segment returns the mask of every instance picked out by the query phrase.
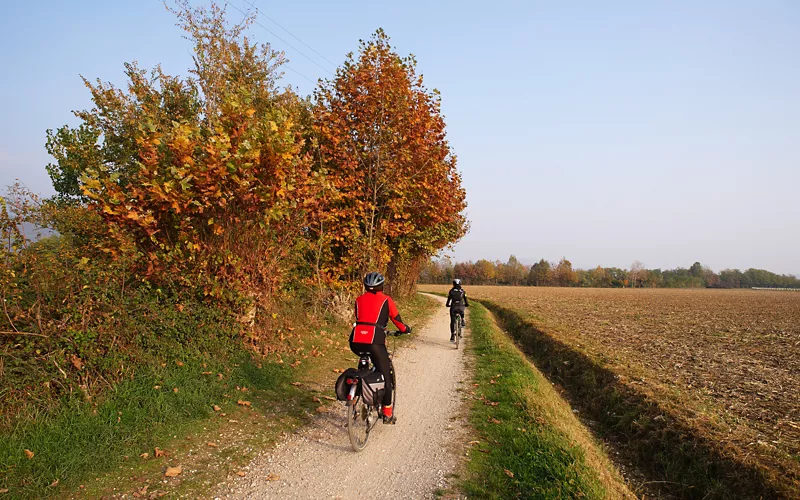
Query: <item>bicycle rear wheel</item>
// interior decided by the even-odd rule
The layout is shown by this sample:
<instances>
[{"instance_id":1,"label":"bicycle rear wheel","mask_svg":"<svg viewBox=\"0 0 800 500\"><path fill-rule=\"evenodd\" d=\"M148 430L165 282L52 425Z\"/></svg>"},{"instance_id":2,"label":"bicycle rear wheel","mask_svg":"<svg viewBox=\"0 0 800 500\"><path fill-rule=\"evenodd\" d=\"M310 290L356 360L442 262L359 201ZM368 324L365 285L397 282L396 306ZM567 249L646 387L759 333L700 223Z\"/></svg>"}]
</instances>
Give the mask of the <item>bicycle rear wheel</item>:
<instances>
[{"instance_id":1,"label":"bicycle rear wheel","mask_svg":"<svg viewBox=\"0 0 800 500\"><path fill-rule=\"evenodd\" d=\"M457 315L456 320L455 345L456 349L459 349L460 341L462 335L461 318Z\"/></svg>"},{"instance_id":2,"label":"bicycle rear wheel","mask_svg":"<svg viewBox=\"0 0 800 500\"><path fill-rule=\"evenodd\" d=\"M357 452L361 451L366 447L369 436L369 431L371 430L370 419L372 408L365 404L362 398L358 397L347 407L347 429L352 448Z\"/></svg>"}]
</instances>

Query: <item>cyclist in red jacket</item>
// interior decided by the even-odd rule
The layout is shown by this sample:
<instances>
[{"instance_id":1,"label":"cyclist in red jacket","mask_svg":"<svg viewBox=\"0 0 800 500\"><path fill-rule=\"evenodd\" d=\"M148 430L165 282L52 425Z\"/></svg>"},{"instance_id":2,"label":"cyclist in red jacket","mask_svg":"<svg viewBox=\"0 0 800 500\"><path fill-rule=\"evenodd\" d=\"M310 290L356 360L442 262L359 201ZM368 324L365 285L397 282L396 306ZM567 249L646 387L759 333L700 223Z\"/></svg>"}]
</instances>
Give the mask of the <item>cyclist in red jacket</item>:
<instances>
[{"instance_id":1,"label":"cyclist in red jacket","mask_svg":"<svg viewBox=\"0 0 800 500\"><path fill-rule=\"evenodd\" d=\"M383 293L385 280L384 276L376 272L369 272L363 280L366 292L357 298L355 302L355 309L356 323L349 340L351 349L356 355L368 354L378 371L383 374L385 382L385 389L382 412L384 422L393 424L397 421L393 414L392 401L392 395L393 389L391 377L391 364L385 344L387 324L390 319L402 333L410 334L413 330L401 320L397 307L392 299Z\"/></svg>"}]
</instances>

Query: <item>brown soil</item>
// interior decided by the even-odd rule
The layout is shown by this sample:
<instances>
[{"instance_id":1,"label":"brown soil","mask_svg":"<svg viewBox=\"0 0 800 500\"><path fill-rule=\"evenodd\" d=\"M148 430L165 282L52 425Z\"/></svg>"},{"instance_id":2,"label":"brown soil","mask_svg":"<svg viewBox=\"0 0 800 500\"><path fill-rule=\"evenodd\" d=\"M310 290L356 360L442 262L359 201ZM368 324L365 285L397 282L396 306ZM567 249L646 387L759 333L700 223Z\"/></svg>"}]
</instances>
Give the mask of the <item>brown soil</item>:
<instances>
[{"instance_id":1,"label":"brown soil","mask_svg":"<svg viewBox=\"0 0 800 500\"><path fill-rule=\"evenodd\" d=\"M765 470L774 479L800 492L800 385L800 293L738 290L599 289L467 286L470 298L490 300L502 307L513 310L557 340L571 346L617 375L620 382L657 401L659 405L714 441L730 457ZM425 286L425 290L442 291L443 287Z\"/></svg>"}]
</instances>

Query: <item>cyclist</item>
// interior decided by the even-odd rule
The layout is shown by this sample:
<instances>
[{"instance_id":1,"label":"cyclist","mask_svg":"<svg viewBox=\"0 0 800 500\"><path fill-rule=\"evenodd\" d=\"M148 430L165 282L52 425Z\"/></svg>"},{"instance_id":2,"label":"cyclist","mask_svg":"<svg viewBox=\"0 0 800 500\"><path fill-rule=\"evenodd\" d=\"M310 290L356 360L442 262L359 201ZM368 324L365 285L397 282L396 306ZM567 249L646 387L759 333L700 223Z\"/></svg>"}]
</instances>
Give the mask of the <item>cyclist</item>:
<instances>
[{"instance_id":1,"label":"cyclist","mask_svg":"<svg viewBox=\"0 0 800 500\"><path fill-rule=\"evenodd\" d=\"M465 307L469 306L466 292L461 288L461 279L453 279L453 286L448 293L446 304L445 306L450 308L450 315L451 319L450 324L450 329L451 333L450 340L451 344L455 342L455 332L456 322L460 319L462 328L465 326L465 322L464 318L465 312Z\"/></svg>"},{"instance_id":2,"label":"cyclist","mask_svg":"<svg viewBox=\"0 0 800 500\"><path fill-rule=\"evenodd\" d=\"M404 323L393 300L383 293L385 280L384 276L376 272L370 272L364 278L365 293L358 297L355 302L355 309L356 323L349 340L351 350L358 355L368 354L378 371L383 374L385 382L385 391L382 403L382 414L384 422L393 424L397 421L393 414L392 401L393 388L391 374L391 364L385 344L386 334L386 328L390 319L402 333L411 334L412 328Z\"/></svg>"}]
</instances>

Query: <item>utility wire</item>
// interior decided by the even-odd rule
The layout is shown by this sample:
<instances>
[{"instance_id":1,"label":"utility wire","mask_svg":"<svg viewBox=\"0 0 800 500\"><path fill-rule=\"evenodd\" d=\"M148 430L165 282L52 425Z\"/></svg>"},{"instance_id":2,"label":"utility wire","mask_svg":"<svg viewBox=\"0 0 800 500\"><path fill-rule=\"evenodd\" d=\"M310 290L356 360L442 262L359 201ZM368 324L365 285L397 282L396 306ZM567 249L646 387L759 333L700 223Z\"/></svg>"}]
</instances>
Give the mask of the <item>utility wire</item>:
<instances>
[{"instance_id":1,"label":"utility wire","mask_svg":"<svg viewBox=\"0 0 800 500\"><path fill-rule=\"evenodd\" d=\"M332 75L334 74L329 70L321 65L301 51L279 36L272 31L254 18L253 22L265 30L310 61L323 70ZM241 9L237 6L227 0L225 0L226 5L228 5L240 12L243 16L247 17L248 14ZM307 77L304 78L308 79Z\"/></svg>"},{"instance_id":2,"label":"utility wire","mask_svg":"<svg viewBox=\"0 0 800 500\"><path fill-rule=\"evenodd\" d=\"M301 39L295 35L275 20L265 13L262 13L258 7L255 7L256 0L253 0L250 4L250 8L255 8L257 14L262 15L268 19L306 47L312 51L331 65L331 66L336 67L337 65L328 59L322 54L306 43Z\"/></svg>"}]
</instances>

